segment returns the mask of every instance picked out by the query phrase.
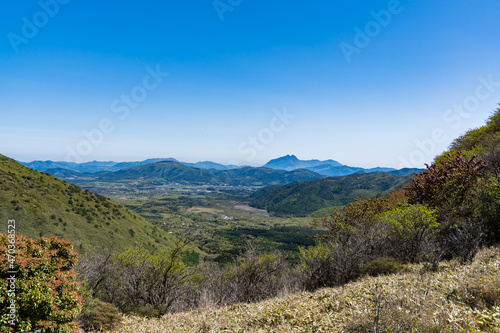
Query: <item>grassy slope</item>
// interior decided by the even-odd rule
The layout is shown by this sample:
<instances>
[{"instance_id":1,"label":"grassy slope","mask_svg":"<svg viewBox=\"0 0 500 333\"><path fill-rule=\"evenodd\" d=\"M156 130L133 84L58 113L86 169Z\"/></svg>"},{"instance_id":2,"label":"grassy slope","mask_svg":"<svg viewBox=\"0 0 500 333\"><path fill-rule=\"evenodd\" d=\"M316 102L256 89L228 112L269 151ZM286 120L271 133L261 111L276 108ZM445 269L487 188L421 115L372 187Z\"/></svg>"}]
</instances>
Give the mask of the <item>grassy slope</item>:
<instances>
[{"instance_id":1,"label":"grassy slope","mask_svg":"<svg viewBox=\"0 0 500 333\"><path fill-rule=\"evenodd\" d=\"M384 332L397 332L399 327L405 332L498 332L500 328L500 249L488 249L480 252L472 264L462 266L452 262L441 266L438 272L422 272L422 265L409 266L406 271L395 275L363 278L342 287L322 289L313 293L302 293L251 304L239 304L219 309L205 309L165 316L161 320L130 317L124 318L124 325L112 332L130 333L197 332ZM378 330L374 329L378 318ZM496 302L494 307L487 302Z\"/></svg>"},{"instance_id":2,"label":"grassy slope","mask_svg":"<svg viewBox=\"0 0 500 333\"><path fill-rule=\"evenodd\" d=\"M177 162L169 161L164 161L140 166L123 169L118 171L101 176L99 180L108 181L135 180L137 179L160 180L165 180L185 182L192 182L209 183L218 181L209 171L203 169L193 168Z\"/></svg>"},{"instance_id":3,"label":"grassy slope","mask_svg":"<svg viewBox=\"0 0 500 333\"><path fill-rule=\"evenodd\" d=\"M121 205L106 198L81 189L74 185L70 185L51 176L26 168L15 161L0 154L0 218L5 224L2 233L7 231L7 220L16 220L16 231L29 237L50 236L54 235L66 238L74 242L76 250L85 250L113 244L115 250L122 250L136 243L147 243L150 248L163 249L172 242L172 236L163 230L156 228L139 215Z\"/></svg>"}]
</instances>

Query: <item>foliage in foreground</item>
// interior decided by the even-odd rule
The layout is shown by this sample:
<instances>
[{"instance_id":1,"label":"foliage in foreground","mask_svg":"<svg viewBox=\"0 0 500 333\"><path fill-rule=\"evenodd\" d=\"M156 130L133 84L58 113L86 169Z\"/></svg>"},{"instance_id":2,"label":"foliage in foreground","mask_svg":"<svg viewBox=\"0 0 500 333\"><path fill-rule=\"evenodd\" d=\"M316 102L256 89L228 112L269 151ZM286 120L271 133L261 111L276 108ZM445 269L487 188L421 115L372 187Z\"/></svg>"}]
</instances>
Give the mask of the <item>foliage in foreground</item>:
<instances>
[{"instance_id":1,"label":"foliage in foreground","mask_svg":"<svg viewBox=\"0 0 500 333\"><path fill-rule=\"evenodd\" d=\"M156 253L149 252L145 247L137 246L131 248L119 255L109 253L90 259L84 258L78 268L79 278L85 282L91 290L94 296L102 301L114 304L122 313L134 313L150 317L159 317L175 308L194 282L196 274L182 262L185 243L179 241L176 245L166 250Z\"/></svg>"},{"instance_id":2,"label":"foliage in foreground","mask_svg":"<svg viewBox=\"0 0 500 333\"><path fill-rule=\"evenodd\" d=\"M36 328L43 329L44 332L55 332L64 333L77 331L78 325L73 321L80 311L82 298L73 268L77 261L77 253L73 251L71 243L65 240L54 237L48 238L30 239L18 234L13 237L14 234L0 234L0 252L1 256L0 281L0 332L6 332L24 330L29 331ZM15 261L9 261L8 252L15 256ZM9 250L9 246L15 243L15 252ZM15 270L15 274L7 273ZM12 303L15 308L12 312ZM16 242L8 242L12 239ZM14 276L15 280L10 279Z\"/></svg>"},{"instance_id":3,"label":"foliage in foreground","mask_svg":"<svg viewBox=\"0 0 500 333\"><path fill-rule=\"evenodd\" d=\"M159 319L150 319L135 317L124 317L125 324L118 330L108 332L134 333L147 332L151 333L170 332L382 332L498 332L500 327L500 248L481 250L472 264L463 265L455 262L444 263L437 272L428 271L423 263L408 266L406 271L393 275L367 277L340 287L322 289L312 293L301 293L281 298L272 299L253 304L239 304L217 309L206 309L169 315Z\"/></svg>"}]
</instances>

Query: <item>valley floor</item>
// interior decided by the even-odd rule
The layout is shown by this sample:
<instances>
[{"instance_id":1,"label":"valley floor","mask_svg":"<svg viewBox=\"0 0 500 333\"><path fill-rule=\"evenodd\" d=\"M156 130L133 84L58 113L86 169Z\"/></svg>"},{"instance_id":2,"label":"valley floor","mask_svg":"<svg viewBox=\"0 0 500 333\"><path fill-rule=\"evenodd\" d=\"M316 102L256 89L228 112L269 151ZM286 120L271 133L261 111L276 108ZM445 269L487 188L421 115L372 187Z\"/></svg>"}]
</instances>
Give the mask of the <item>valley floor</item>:
<instances>
[{"instance_id":1,"label":"valley floor","mask_svg":"<svg viewBox=\"0 0 500 333\"><path fill-rule=\"evenodd\" d=\"M461 265L455 262L441 264L437 272L430 272L421 265L411 265L404 271L394 275L374 277L366 277L341 287L323 289L310 293L305 292L268 300L253 304L239 304L217 309L204 309L169 315L159 319L149 319L134 317L125 317L122 326L112 333L213 332L471 332L500 332L500 248L482 250L471 264Z\"/></svg>"}]
</instances>

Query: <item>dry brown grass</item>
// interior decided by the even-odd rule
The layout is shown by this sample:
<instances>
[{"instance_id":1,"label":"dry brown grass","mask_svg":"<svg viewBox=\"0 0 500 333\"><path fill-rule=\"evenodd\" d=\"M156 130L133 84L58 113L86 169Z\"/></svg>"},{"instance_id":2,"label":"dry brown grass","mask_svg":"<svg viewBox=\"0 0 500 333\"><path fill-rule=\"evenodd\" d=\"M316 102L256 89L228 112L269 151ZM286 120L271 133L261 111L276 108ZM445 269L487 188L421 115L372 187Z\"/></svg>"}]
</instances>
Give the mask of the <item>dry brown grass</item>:
<instances>
[{"instance_id":1,"label":"dry brown grass","mask_svg":"<svg viewBox=\"0 0 500 333\"><path fill-rule=\"evenodd\" d=\"M460 265L454 262L443 264L437 272L429 272L421 265L411 265L403 272L392 275L364 278L341 287L322 289L312 293L301 293L252 304L239 304L217 309L204 309L168 315L160 319L147 319L135 317L124 317L123 326L111 332L121 333L208 332L471 332L500 332L500 249L485 249L479 253L473 263L468 265Z\"/></svg>"}]
</instances>

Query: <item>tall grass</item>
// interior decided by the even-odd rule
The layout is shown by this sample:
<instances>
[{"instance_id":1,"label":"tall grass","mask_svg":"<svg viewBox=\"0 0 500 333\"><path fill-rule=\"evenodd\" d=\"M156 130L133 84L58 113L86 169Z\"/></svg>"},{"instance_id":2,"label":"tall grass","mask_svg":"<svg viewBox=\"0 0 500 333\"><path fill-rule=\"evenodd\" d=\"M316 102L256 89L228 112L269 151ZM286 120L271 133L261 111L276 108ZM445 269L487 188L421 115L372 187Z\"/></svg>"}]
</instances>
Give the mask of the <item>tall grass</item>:
<instances>
[{"instance_id":1,"label":"tall grass","mask_svg":"<svg viewBox=\"0 0 500 333\"><path fill-rule=\"evenodd\" d=\"M480 251L471 264L462 265L457 260L441 264L437 271L429 271L425 264L408 265L404 270L396 274L373 277L366 277L339 287L322 289L311 293L304 292L251 304L237 304L216 309L203 309L167 315L159 319L148 319L137 317L124 317L122 325L113 331L107 332L119 333L208 332L500 332L500 248L491 248Z\"/></svg>"}]
</instances>

